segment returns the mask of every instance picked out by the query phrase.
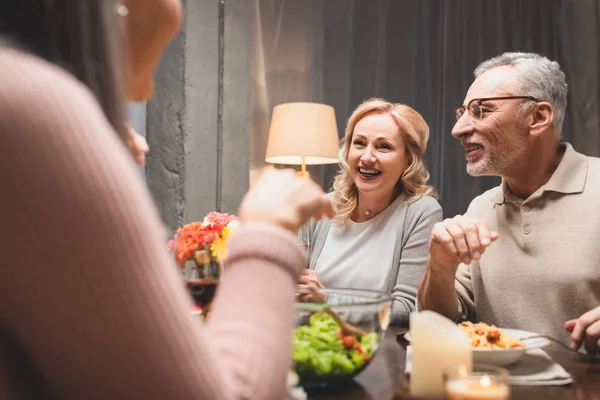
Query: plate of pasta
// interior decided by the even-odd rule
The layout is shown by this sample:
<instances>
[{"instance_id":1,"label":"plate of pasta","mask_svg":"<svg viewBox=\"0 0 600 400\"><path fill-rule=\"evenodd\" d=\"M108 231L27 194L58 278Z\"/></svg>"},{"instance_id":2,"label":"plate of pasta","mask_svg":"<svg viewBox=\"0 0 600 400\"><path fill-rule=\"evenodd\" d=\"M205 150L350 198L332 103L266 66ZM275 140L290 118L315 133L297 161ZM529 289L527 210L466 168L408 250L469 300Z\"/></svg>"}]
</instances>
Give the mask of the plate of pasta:
<instances>
[{"instance_id":1,"label":"plate of pasta","mask_svg":"<svg viewBox=\"0 0 600 400\"><path fill-rule=\"evenodd\" d=\"M473 362L478 363L493 364L499 366L506 366L514 363L518 361L528 349L538 348L546 346L550 343L548 339L542 338L527 340L525 345L523 340L529 337L537 336L537 333L514 329L501 328L481 322L477 323L463 322L458 325L460 329L467 334L471 340L471 345L473 352Z\"/></svg>"},{"instance_id":2,"label":"plate of pasta","mask_svg":"<svg viewBox=\"0 0 600 400\"><path fill-rule=\"evenodd\" d=\"M481 322L477 323L463 322L457 325L471 340L471 344L474 363L489 364L499 366L507 366L515 363L524 355L527 350L531 349L544 347L550 344L550 340L543 338L537 338L524 341L528 337L538 336L538 333L514 329L501 328ZM407 341L411 341L408 331L404 336Z\"/></svg>"}]
</instances>

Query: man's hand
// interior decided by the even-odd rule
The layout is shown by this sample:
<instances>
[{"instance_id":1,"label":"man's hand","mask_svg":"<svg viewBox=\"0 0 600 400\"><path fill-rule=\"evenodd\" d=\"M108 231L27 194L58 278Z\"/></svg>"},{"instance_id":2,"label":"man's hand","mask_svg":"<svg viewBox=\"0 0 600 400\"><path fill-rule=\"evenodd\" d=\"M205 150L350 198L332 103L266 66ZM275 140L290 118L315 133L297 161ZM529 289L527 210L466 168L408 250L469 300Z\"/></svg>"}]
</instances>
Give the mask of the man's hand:
<instances>
[{"instance_id":1,"label":"man's hand","mask_svg":"<svg viewBox=\"0 0 600 400\"><path fill-rule=\"evenodd\" d=\"M488 228L487 223L481 220L474 220L458 215L451 219L447 219L433 226L430 242L430 254L425 273L418 287L418 300L421 308L435 311L449 318L454 318L458 310L458 301L454 285L456 272L460 263L470 264L472 260L478 260L489 245L498 238L498 234Z\"/></svg>"},{"instance_id":2,"label":"man's hand","mask_svg":"<svg viewBox=\"0 0 600 400\"><path fill-rule=\"evenodd\" d=\"M570 347L577 351L583 344L587 353L591 355L596 355L600 353L600 306L599 306L585 313L578 318L565 322L564 326L567 331L571 333L571 340Z\"/></svg>"},{"instance_id":3,"label":"man's hand","mask_svg":"<svg viewBox=\"0 0 600 400\"><path fill-rule=\"evenodd\" d=\"M474 260L479 260L486 248L499 237L496 232L489 229L486 222L481 220L472 220L458 215L451 219L447 219L435 225L432 231L430 243L430 254L429 265L440 266L448 266L456 269L461 262L467 264Z\"/></svg>"}]
</instances>

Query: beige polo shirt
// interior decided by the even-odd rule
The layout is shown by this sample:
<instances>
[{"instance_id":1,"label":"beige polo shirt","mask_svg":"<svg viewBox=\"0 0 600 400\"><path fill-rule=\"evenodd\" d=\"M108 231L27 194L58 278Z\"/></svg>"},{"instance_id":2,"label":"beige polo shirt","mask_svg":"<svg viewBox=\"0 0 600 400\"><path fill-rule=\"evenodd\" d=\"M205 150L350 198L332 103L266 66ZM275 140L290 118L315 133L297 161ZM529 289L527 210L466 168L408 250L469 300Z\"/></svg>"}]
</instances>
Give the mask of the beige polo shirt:
<instances>
[{"instance_id":1,"label":"beige polo shirt","mask_svg":"<svg viewBox=\"0 0 600 400\"><path fill-rule=\"evenodd\" d=\"M568 343L568 336L563 327L565 321L576 318L600 305L600 160L577 153L570 144L564 143L565 155L549 181L524 201L512 194L505 183L486 192L471 202L466 216L486 220L490 228L499 232L499 239L488 247L480 260L467 265L461 264L456 276L456 288L459 298L462 318L494 324L500 327L521 329L554 336Z\"/></svg>"}]
</instances>

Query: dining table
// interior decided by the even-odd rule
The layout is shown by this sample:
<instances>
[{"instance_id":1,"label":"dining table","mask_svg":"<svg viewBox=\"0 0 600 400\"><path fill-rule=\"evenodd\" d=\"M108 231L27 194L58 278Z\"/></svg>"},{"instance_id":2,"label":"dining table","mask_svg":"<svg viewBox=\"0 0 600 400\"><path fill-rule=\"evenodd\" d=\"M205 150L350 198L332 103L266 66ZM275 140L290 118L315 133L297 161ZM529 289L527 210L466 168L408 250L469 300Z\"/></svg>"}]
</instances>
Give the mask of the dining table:
<instances>
[{"instance_id":1,"label":"dining table","mask_svg":"<svg viewBox=\"0 0 600 400\"><path fill-rule=\"evenodd\" d=\"M387 331L378 351L369 366L349 383L320 389L307 389L308 400L334 400L401 399L411 399L408 390L407 378L405 374L406 350L408 343L400 334L408 329L390 327ZM559 363L573 377L573 383L561 386L511 386L511 399L516 400L600 400L600 359L590 359L587 355L566 350L556 344L551 344L545 350L555 362Z\"/></svg>"}]
</instances>

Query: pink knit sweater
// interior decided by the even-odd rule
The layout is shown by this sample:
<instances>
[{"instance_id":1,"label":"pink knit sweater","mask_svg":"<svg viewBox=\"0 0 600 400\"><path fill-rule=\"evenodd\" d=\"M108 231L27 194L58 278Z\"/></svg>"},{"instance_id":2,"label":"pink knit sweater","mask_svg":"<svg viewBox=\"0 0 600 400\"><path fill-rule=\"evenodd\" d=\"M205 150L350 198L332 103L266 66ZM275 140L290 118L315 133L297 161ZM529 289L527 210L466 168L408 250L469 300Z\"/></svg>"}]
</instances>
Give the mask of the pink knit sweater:
<instances>
[{"instance_id":1,"label":"pink knit sweater","mask_svg":"<svg viewBox=\"0 0 600 400\"><path fill-rule=\"evenodd\" d=\"M129 154L109 126L92 94L64 70L32 56L10 48L0 49L0 398L121 399L282 399L290 361L294 286L305 260L294 234L272 225L247 224L231 239L228 266L209 322L203 325L189 312L193 307L179 280L176 268L166 251L166 235L145 185L139 178Z\"/></svg>"}]
</instances>

